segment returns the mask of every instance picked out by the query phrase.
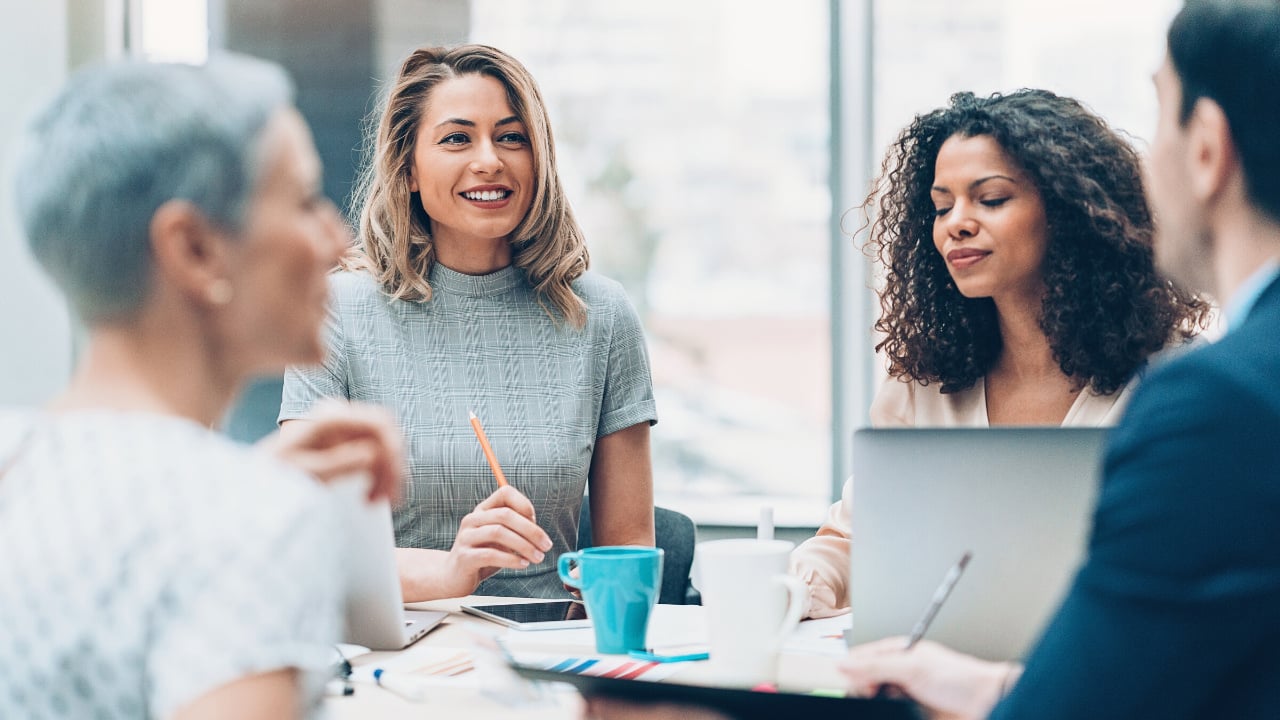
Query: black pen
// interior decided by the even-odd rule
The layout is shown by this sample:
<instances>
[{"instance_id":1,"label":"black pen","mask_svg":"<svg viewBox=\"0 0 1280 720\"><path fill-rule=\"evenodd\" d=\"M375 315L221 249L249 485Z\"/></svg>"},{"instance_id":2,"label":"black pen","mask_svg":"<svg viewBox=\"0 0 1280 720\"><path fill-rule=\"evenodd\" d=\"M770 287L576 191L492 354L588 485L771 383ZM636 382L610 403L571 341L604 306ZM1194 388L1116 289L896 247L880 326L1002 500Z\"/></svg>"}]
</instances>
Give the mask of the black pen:
<instances>
[{"instance_id":1,"label":"black pen","mask_svg":"<svg viewBox=\"0 0 1280 720\"><path fill-rule=\"evenodd\" d=\"M903 649L909 651L922 639L943 604L949 595L965 569L972 556L972 551L966 551L959 560L948 572L934 594L924 613L914 626ZM878 687L875 697L880 698L894 697L894 689L892 685L885 684Z\"/></svg>"}]
</instances>

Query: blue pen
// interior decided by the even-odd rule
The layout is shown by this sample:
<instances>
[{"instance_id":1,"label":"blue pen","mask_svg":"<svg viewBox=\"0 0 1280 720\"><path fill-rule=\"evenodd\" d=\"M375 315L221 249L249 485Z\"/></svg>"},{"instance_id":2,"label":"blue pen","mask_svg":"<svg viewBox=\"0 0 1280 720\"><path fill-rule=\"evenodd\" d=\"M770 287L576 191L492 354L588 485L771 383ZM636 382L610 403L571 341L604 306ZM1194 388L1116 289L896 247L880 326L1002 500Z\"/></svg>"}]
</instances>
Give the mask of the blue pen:
<instances>
[{"instance_id":1,"label":"blue pen","mask_svg":"<svg viewBox=\"0 0 1280 720\"><path fill-rule=\"evenodd\" d=\"M632 658L647 661L661 663L684 662L705 660L709 659L709 652L700 652L676 655L658 655L648 651L641 651L635 650L629 652L628 656Z\"/></svg>"}]
</instances>

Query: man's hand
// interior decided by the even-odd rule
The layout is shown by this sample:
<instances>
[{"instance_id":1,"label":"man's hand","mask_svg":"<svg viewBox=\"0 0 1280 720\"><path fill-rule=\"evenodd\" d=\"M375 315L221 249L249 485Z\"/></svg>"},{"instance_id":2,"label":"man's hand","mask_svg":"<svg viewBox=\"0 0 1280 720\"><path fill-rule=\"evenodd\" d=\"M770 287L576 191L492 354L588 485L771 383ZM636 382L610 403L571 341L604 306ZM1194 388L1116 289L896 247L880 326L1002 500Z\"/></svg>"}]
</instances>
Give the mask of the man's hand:
<instances>
[{"instance_id":1,"label":"man's hand","mask_svg":"<svg viewBox=\"0 0 1280 720\"><path fill-rule=\"evenodd\" d=\"M1000 698L1006 679L1011 680L1015 668L1006 663L993 663L958 653L937 643L923 641L906 651L906 638L895 637L854 647L840 664L840 670L848 678L848 688L851 694L867 697L874 696L881 686L887 685L909 696L926 709L933 720L968 720L987 717Z\"/></svg>"}]
</instances>

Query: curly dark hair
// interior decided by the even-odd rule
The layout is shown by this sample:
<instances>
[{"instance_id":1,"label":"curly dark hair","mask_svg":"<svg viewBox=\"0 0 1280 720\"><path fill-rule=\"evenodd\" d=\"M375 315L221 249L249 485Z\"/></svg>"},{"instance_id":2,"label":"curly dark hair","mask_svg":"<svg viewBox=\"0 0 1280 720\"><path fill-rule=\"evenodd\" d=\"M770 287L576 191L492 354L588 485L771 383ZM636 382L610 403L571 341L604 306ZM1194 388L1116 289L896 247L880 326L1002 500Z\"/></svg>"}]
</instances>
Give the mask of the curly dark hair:
<instances>
[{"instance_id":1,"label":"curly dark hair","mask_svg":"<svg viewBox=\"0 0 1280 720\"><path fill-rule=\"evenodd\" d=\"M1063 374L1100 394L1111 394L1124 385L1152 354L1176 336L1189 337L1206 324L1208 304L1159 276L1153 265L1152 218L1144 193L1139 156L1123 138L1077 100L1031 89L981 98L967 92L952 95L949 106L916 117L890 147L863 210L874 214L865 250L886 268L886 285L880 296L882 315L874 326L887 337L875 347L888 355L891 376L925 383L940 382L944 394L967 389L992 369L1003 347L994 302L989 298L967 298L959 292L933 240L935 209L930 195L939 148L952 136L991 136L1036 184L1045 207L1048 235L1043 271L1046 288L1039 321Z\"/></svg>"}]
</instances>

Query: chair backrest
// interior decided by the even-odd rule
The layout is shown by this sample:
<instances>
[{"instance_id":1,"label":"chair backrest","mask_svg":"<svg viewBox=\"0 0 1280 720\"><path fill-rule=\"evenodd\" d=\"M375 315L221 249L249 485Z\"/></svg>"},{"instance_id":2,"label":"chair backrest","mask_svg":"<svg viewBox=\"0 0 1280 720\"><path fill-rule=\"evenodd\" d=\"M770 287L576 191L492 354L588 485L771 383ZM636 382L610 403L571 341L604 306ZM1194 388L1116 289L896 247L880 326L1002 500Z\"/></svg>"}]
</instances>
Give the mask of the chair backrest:
<instances>
[{"instance_id":1,"label":"chair backrest","mask_svg":"<svg viewBox=\"0 0 1280 720\"><path fill-rule=\"evenodd\" d=\"M235 404L223 419L222 427L225 434L234 440L245 443L253 443L277 430L277 418L280 410L283 384L283 375L258 378L243 389Z\"/></svg>"},{"instance_id":2,"label":"chair backrest","mask_svg":"<svg viewBox=\"0 0 1280 720\"><path fill-rule=\"evenodd\" d=\"M696 529L691 519L682 513L656 506L654 512L656 545L664 550L662 587L660 591L659 602L665 604L697 604L700 600L689 582L696 541ZM589 504L584 497L581 510L578 537L578 549L592 547L592 534Z\"/></svg>"}]
</instances>

